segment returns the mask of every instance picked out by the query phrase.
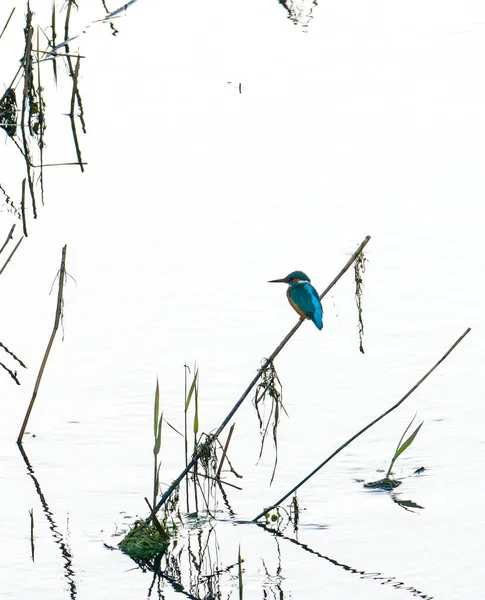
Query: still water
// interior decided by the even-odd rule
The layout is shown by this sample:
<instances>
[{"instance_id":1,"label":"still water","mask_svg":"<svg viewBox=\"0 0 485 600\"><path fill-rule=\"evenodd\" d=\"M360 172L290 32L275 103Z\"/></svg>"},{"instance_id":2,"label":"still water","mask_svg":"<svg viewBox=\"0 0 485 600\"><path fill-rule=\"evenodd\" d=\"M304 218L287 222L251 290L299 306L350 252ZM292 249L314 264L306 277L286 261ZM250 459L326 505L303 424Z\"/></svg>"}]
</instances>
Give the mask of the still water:
<instances>
[{"instance_id":1,"label":"still water","mask_svg":"<svg viewBox=\"0 0 485 600\"><path fill-rule=\"evenodd\" d=\"M85 56L79 78L89 133L80 139L87 172L71 167L52 168L45 175L45 204L3 277L2 341L27 364L19 386L1 373L0 501L4 518L0 532L0 597L10 600L52 598L239 597L237 567L240 547L245 598L482 599L485 522L482 476L484 469L484 333L482 258L485 69L485 7L480 2L294 2L189 2L135 3L117 23L115 38L94 7L73 13L71 31L81 34L70 46ZM156 582L119 551L110 551L137 515L145 517L152 484L152 412L155 381L159 377L163 415L176 429L183 429L184 363L200 367L200 430L216 430L259 367L297 320L281 287L265 283L301 268L322 292L368 234L364 280L364 354L360 354L353 274L350 270L325 299L323 332L306 322L276 360L286 411L279 428L277 472L270 487L274 456L270 443L259 463L259 424L249 399L238 412L229 457L243 479L229 479L243 490L228 489L228 504L217 498L217 519L183 530L178 544L184 589L177 588L175 570ZM472 331L436 372L397 410L349 446L299 491L300 525L275 534L247 522L278 499L353 434L396 402L441 356L469 325ZM66 243L68 272L63 323L50 356L24 442L27 463L15 443L54 321L56 292L49 294ZM46 75L51 117L46 152L50 162L75 160L67 117L70 89L60 77L57 92ZM382 478L401 434L416 412L423 429L393 469L403 483L394 493L364 489L362 482ZM164 489L183 469L183 443L167 425L163 431L161 477ZM1 183L21 192L22 166L8 139L1 147ZM22 56L23 5L19 5L0 45L1 58ZM5 237L14 219L3 209L0 234ZM193 565L200 560L214 578L199 578ZM408 512L393 497L424 507ZM17 62L2 76L7 87ZM32 560L30 512L34 523L34 555ZM12 10L2 8L1 24Z\"/></svg>"}]
</instances>

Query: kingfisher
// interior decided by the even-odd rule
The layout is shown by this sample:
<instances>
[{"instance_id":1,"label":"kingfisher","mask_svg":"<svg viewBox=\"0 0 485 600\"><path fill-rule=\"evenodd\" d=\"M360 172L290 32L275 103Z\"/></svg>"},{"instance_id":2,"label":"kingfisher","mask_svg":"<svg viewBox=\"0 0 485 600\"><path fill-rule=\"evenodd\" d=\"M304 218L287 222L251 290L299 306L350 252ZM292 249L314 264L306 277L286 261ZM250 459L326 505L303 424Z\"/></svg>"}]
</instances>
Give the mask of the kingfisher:
<instances>
[{"instance_id":1,"label":"kingfisher","mask_svg":"<svg viewBox=\"0 0 485 600\"><path fill-rule=\"evenodd\" d=\"M319 296L317 291L311 284L310 278L303 271L294 271L284 278L268 281L271 283L279 282L288 284L287 295L288 300L291 305L300 316L302 320L307 319L312 320L316 327L321 330L323 326L322 319L322 308Z\"/></svg>"}]
</instances>

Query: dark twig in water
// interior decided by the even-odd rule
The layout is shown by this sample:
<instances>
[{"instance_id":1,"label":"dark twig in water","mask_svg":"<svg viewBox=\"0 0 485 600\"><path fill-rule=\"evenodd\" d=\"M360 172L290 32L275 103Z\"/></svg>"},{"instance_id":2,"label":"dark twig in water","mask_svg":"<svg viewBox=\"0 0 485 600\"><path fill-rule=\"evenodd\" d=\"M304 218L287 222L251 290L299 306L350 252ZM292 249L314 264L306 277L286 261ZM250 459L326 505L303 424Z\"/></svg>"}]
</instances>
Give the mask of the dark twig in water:
<instances>
[{"instance_id":1,"label":"dark twig in water","mask_svg":"<svg viewBox=\"0 0 485 600\"><path fill-rule=\"evenodd\" d=\"M38 391L45 367L59 326L61 320L63 305L63 293L64 283L66 276L66 272L65 267L67 246L65 245L62 250L62 256L60 269L58 274L59 280L57 303L54 325L38 374L35 384L31 400L24 419L17 441L18 444L21 445L23 436L33 407Z\"/></svg>"},{"instance_id":2,"label":"dark twig in water","mask_svg":"<svg viewBox=\"0 0 485 600\"><path fill-rule=\"evenodd\" d=\"M363 274L365 271L366 258L362 252L357 258L354 264L355 282L356 287L355 292L355 296L358 312L359 341L359 351L364 354L363 341L364 330L363 315L362 305L363 283Z\"/></svg>"},{"instance_id":3,"label":"dark twig in water","mask_svg":"<svg viewBox=\"0 0 485 600\"><path fill-rule=\"evenodd\" d=\"M78 84L78 79L80 64L80 59L78 56L75 69L73 76L73 83L71 99L70 115L71 125L78 163L82 171L84 171L83 163L76 129L74 109L75 105L75 100L79 95L77 86ZM79 115L81 119L81 115Z\"/></svg>"},{"instance_id":4,"label":"dark twig in water","mask_svg":"<svg viewBox=\"0 0 485 600\"><path fill-rule=\"evenodd\" d=\"M16 385L20 385L20 383L17 377L17 372L15 371L10 370L8 367L1 362L0 361L0 366L7 371L12 378L18 384Z\"/></svg>"},{"instance_id":5,"label":"dark twig in water","mask_svg":"<svg viewBox=\"0 0 485 600\"><path fill-rule=\"evenodd\" d=\"M53 513L50 508L44 495L39 482L35 475L34 470L22 445L19 443L18 447L27 468L27 473L33 482L41 503L43 511L48 522L49 528L51 530L54 541L59 548L63 559L64 576L67 581L70 600L75 600L77 596L77 590L72 556L69 547L62 534L58 529Z\"/></svg>"},{"instance_id":6,"label":"dark twig in water","mask_svg":"<svg viewBox=\"0 0 485 600\"><path fill-rule=\"evenodd\" d=\"M264 372L300 327L304 321L299 320L265 362L231 410L217 430L211 437L217 439L261 377ZM178 486L185 476L199 460L201 456L200 451L197 451L190 462L164 493L155 507L151 514L147 517L146 522L150 521L154 513L155 515ZM338 274L320 296L320 300L326 295L351 266L356 258L360 254L371 238L367 236L350 258Z\"/></svg>"},{"instance_id":7,"label":"dark twig in water","mask_svg":"<svg viewBox=\"0 0 485 600\"><path fill-rule=\"evenodd\" d=\"M286 535L281 531L272 528L264 523L257 523L259 527L270 533L277 539L283 539L293 544L311 555L322 559L336 567L342 569L345 573L357 575L362 579L373 580L378 582L380 586L390 585L396 589L408 590L414 597L418 597L422 600L433 600L434 597L425 594L421 591L414 587L396 579L396 577L383 575L381 572L375 571L370 572L352 567L351 565L339 562L335 559L322 554L318 551L311 548L308 544L301 542L297 539Z\"/></svg>"},{"instance_id":8,"label":"dark twig in water","mask_svg":"<svg viewBox=\"0 0 485 600\"><path fill-rule=\"evenodd\" d=\"M354 435L336 450L325 460L286 494L275 503L269 507L264 509L260 514L253 519L253 523L257 521L271 510L280 505L291 495L305 483L333 458L353 441L378 422L401 405L425 380L448 356L470 331L472 329L468 328L455 342L431 369L394 405Z\"/></svg>"},{"instance_id":9,"label":"dark twig in water","mask_svg":"<svg viewBox=\"0 0 485 600\"><path fill-rule=\"evenodd\" d=\"M27 368L26 366L20 358L19 358L10 350L2 343L0 341L0 347L4 349L4 351L17 361L23 368Z\"/></svg>"},{"instance_id":10,"label":"dark twig in water","mask_svg":"<svg viewBox=\"0 0 485 600\"><path fill-rule=\"evenodd\" d=\"M28 237L26 220L25 213L25 193L26 179L24 178L22 182L21 204L21 214L22 218L23 232L25 237Z\"/></svg>"},{"instance_id":11,"label":"dark twig in water","mask_svg":"<svg viewBox=\"0 0 485 600\"><path fill-rule=\"evenodd\" d=\"M35 560L35 554L34 533L34 518L33 509L31 509L30 511L29 509L30 521L30 531L31 553L31 557L33 563Z\"/></svg>"}]
</instances>

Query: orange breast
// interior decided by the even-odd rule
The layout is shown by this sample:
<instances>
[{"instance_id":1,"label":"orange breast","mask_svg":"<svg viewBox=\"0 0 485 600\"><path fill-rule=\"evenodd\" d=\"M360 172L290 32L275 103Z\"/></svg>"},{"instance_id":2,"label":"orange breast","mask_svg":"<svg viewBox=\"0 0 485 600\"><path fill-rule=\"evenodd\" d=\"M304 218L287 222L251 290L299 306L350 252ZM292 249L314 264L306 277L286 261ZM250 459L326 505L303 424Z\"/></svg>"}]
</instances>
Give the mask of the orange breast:
<instances>
[{"instance_id":1,"label":"orange breast","mask_svg":"<svg viewBox=\"0 0 485 600\"><path fill-rule=\"evenodd\" d=\"M295 304L291 298L290 293L290 287L288 287L287 292L287 297L290 304L299 315L303 318L308 318L308 316L299 308L297 304Z\"/></svg>"}]
</instances>

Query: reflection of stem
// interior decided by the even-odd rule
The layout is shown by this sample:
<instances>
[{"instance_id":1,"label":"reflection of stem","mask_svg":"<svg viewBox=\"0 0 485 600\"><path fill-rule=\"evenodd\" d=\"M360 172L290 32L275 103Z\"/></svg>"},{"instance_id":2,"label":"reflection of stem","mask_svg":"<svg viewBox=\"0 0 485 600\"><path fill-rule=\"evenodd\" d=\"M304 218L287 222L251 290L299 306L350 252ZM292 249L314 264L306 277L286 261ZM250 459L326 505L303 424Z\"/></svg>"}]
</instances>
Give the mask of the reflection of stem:
<instances>
[{"instance_id":1,"label":"reflection of stem","mask_svg":"<svg viewBox=\"0 0 485 600\"><path fill-rule=\"evenodd\" d=\"M65 245L62 251L62 256L61 265L59 273L59 283L57 305L54 326L42 361L34 388L32 397L23 422L17 441L18 445L22 443L22 439L37 395L40 384L49 354L55 338L62 314L63 298L63 291L65 276L65 263L67 246Z\"/></svg>"},{"instance_id":2,"label":"reflection of stem","mask_svg":"<svg viewBox=\"0 0 485 600\"><path fill-rule=\"evenodd\" d=\"M33 482L42 505L43 510L49 524L49 528L51 529L55 543L60 547L65 564L64 563L65 576L68 582L69 589L69 593L71 600L75 600L77 593L76 584L74 578L74 571L72 567L72 555L62 535L58 530L51 511L48 505L39 483L35 476L34 471L25 452L21 443L17 444L27 468L27 471Z\"/></svg>"},{"instance_id":3,"label":"reflection of stem","mask_svg":"<svg viewBox=\"0 0 485 600\"><path fill-rule=\"evenodd\" d=\"M224 502L227 510L231 518L234 519L236 515L230 504L225 490L221 484L220 478L219 480L218 478L217 482Z\"/></svg>"},{"instance_id":4,"label":"reflection of stem","mask_svg":"<svg viewBox=\"0 0 485 600\"><path fill-rule=\"evenodd\" d=\"M29 512L30 518L30 532L31 550L31 554L32 562L34 562L35 553L34 536L34 521L33 510L32 508Z\"/></svg>"},{"instance_id":5,"label":"reflection of stem","mask_svg":"<svg viewBox=\"0 0 485 600\"><path fill-rule=\"evenodd\" d=\"M21 206L21 211L22 221L24 236L28 237L26 220L25 213L25 192L26 178L24 178L22 182Z\"/></svg>"},{"instance_id":6,"label":"reflection of stem","mask_svg":"<svg viewBox=\"0 0 485 600\"><path fill-rule=\"evenodd\" d=\"M10 369L5 365L1 362L0 363L0 367L1 367L7 371L11 377L17 384L18 385L20 385L20 381L19 381L17 376L17 372Z\"/></svg>"},{"instance_id":7,"label":"reflection of stem","mask_svg":"<svg viewBox=\"0 0 485 600\"><path fill-rule=\"evenodd\" d=\"M253 519L253 523L257 521L269 511L278 506L321 469L326 464L342 450L358 437L402 404L425 380L447 357L469 332L472 329L468 328L455 342L433 367L395 404L390 408L362 429L343 444L308 475L274 504L269 507L264 509L260 514Z\"/></svg>"},{"instance_id":8,"label":"reflection of stem","mask_svg":"<svg viewBox=\"0 0 485 600\"><path fill-rule=\"evenodd\" d=\"M11 228L4 243L0 249L0 253L2 253L2 252L10 240L13 239L13 235L12 235L16 225L15 223ZM8 200L8 197L7 198Z\"/></svg>"},{"instance_id":9,"label":"reflection of stem","mask_svg":"<svg viewBox=\"0 0 485 600\"><path fill-rule=\"evenodd\" d=\"M297 324L293 327L276 349L272 353L269 358L265 360L263 365L224 420L215 433L211 436L212 440L216 440L225 428L241 405L269 366L302 324L304 320L299 320ZM183 471L165 492L150 515L145 519L148 523L153 516L167 500L180 483L185 476L199 460L201 456L201 452L196 452L190 462ZM338 274L320 296L320 300L326 295L351 266L371 239L368 235L359 246Z\"/></svg>"},{"instance_id":10,"label":"reflection of stem","mask_svg":"<svg viewBox=\"0 0 485 600\"><path fill-rule=\"evenodd\" d=\"M380 572L367 572L363 570L359 570L322 554L299 541L285 535L281 531L274 530L261 523L257 523L258 526L275 536L290 542L301 548L307 552L320 558L350 573L360 575L361 578L372 579L380 582L381 585L390 584L397 589L403 589L408 591L414 596L418 596L423 600L431 600L434 598L423 593L412 586L406 586L404 582L400 581L396 581L395 577L382 576Z\"/></svg>"}]
</instances>

